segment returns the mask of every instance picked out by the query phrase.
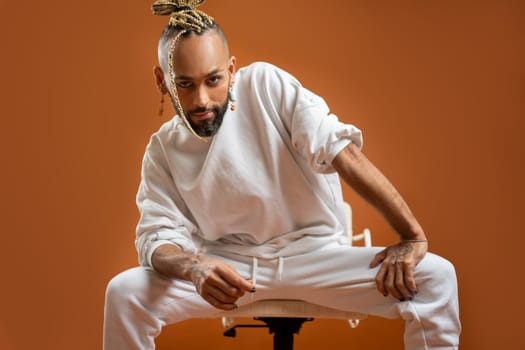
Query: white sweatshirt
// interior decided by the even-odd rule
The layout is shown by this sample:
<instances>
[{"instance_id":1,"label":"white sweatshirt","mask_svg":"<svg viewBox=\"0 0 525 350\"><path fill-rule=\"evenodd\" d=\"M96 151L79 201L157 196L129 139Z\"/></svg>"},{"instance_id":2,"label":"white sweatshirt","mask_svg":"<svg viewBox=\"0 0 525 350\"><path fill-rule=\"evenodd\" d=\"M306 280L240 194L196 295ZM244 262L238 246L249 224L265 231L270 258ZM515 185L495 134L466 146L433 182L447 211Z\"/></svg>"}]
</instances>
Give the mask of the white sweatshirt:
<instances>
[{"instance_id":1,"label":"white sweatshirt","mask_svg":"<svg viewBox=\"0 0 525 350\"><path fill-rule=\"evenodd\" d=\"M136 245L141 265L151 266L151 256L157 247L164 244L176 244L186 251L194 251L198 248L213 252L227 252L260 258L273 258L300 254L334 241L346 244L345 221L342 205L342 193L338 175L331 165L333 158L351 142L362 146L362 132L354 126L341 123L329 110L324 100L301 86L295 78L276 67L266 63L255 63L238 71L235 82L236 110L226 112L223 123L216 135L203 142L192 135L178 116L166 123L152 136L144 156L141 183L136 197L141 216L137 229Z\"/></svg>"}]
</instances>

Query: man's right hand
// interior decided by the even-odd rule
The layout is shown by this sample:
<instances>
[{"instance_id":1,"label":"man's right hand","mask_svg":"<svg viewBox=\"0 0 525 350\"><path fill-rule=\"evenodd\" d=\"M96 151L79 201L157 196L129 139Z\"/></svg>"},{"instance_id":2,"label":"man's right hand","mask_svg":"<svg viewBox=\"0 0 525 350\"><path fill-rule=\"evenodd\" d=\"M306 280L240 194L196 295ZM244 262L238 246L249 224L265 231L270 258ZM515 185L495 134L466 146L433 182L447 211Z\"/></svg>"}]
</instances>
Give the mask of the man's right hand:
<instances>
[{"instance_id":1,"label":"man's right hand","mask_svg":"<svg viewBox=\"0 0 525 350\"><path fill-rule=\"evenodd\" d=\"M237 299L243 296L245 292L255 292L255 286L249 281L242 278L232 266L216 259L212 259L204 256L199 256L193 264L190 269L191 280L195 286L199 294L209 303L218 309L231 310L237 307L235 303Z\"/></svg>"},{"instance_id":2,"label":"man's right hand","mask_svg":"<svg viewBox=\"0 0 525 350\"><path fill-rule=\"evenodd\" d=\"M238 306L234 303L247 292L255 292L255 287L251 281L245 279L230 265L220 260L182 251L178 246L167 244L157 248L153 254L152 259L153 268L158 272L167 277L180 279L191 281L195 286L199 295L209 303L218 309L227 310L235 309Z\"/></svg>"}]
</instances>

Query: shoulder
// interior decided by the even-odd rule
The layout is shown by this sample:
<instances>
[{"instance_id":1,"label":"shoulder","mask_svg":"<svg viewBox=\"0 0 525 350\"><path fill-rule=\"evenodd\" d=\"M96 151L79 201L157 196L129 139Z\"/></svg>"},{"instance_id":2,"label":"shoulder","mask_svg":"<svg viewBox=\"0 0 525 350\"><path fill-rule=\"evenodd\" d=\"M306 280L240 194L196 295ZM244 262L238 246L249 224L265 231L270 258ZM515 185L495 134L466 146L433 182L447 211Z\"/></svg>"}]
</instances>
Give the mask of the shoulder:
<instances>
[{"instance_id":1,"label":"shoulder","mask_svg":"<svg viewBox=\"0 0 525 350\"><path fill-rule=\"evenodd\" d=\"M181 118L176 115L171 119L163 123L159 129L151 135L150 140L150 147L155 145L162 148L164 144L173 143L173 139L184 140L187 133L183 122Z\"/></svg>"},{"instance_id":2,"label":"shoulder","mask_svg":"<svg viewBox=\"0 0 525 350\"><path fill-rule=\"evenodd\" d=\"M163 123L159 129L152 134L152 139L165 139L169 137L177 128L178 120L178 116L176 116L171 119Z\"/></svg>"},{"instance_id":3,"label":"shoulder","mask_svg":"<svg viewBox=\"0 0 525 350\"><path fill-rule=\"evenodd\" d=\"M240 79L254 79L290 81L298 83L296 79L290 74L284 70L277 66L267 62L258 61L250 64L250 65L240 68L238 72Z\"/></svg>"}]
</instances>

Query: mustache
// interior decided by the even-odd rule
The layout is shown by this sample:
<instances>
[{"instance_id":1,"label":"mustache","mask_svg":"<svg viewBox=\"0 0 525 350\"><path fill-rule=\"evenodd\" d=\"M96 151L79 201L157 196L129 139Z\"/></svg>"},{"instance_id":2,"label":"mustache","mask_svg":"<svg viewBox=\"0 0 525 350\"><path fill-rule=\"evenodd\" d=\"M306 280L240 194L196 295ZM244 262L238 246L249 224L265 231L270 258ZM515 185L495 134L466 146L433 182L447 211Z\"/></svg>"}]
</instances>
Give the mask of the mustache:
<instances>
[{"instance_id":1,"label":"mustache","mask_svg":"<svg viewBox=\"0 0 525 350\"><path fill-rule=\"evenodd\" d=\"M214 112L215 110L214 108L198 107L198 108L191 110L187 113L190 115L195 114L200 114L208 112Z\"/></svg>"}]
</instances>

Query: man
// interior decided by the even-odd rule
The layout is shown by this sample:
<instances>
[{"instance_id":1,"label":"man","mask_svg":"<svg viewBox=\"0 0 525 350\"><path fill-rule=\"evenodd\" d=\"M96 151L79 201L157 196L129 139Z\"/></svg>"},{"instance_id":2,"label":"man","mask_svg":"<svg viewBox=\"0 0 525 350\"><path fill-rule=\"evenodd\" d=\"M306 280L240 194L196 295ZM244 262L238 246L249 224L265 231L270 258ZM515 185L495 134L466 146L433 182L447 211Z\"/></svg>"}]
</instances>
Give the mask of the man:
<instances>
[{"instance_id":1,"label":"man","mask_svg":"<svg viewBox=\"0 0 525 350\"><path fill-rule=\"evenodd\" d=\"M449 261L427 252L427 240L423 230L396 189L361 152L361 130L338 121L321 98L302 87L292 76L270 64L258 63L237 70L235 57L229 55L226 38L212 18L194 7L203 1L158 0L154 5L154 12L172 16L159 42L159 64L154 71L161 94L168 94L178 115L152 136L144 157L141 183L137 197L141 218L137 228L136 242L141 266L121 273L108 284L105 313L104 342L105 349L151 349L163 326L190 318L214 316L218 309L229 310L256 300L279 298L301 299L333 308L392 318L401 316L406 320L405 343L407 349L457 349L460 330L455 272ZM340 177L358 193L380 211L400 236L400 243L386 248L352 248L346 243Z\"/></svg>"}]
</instances>

